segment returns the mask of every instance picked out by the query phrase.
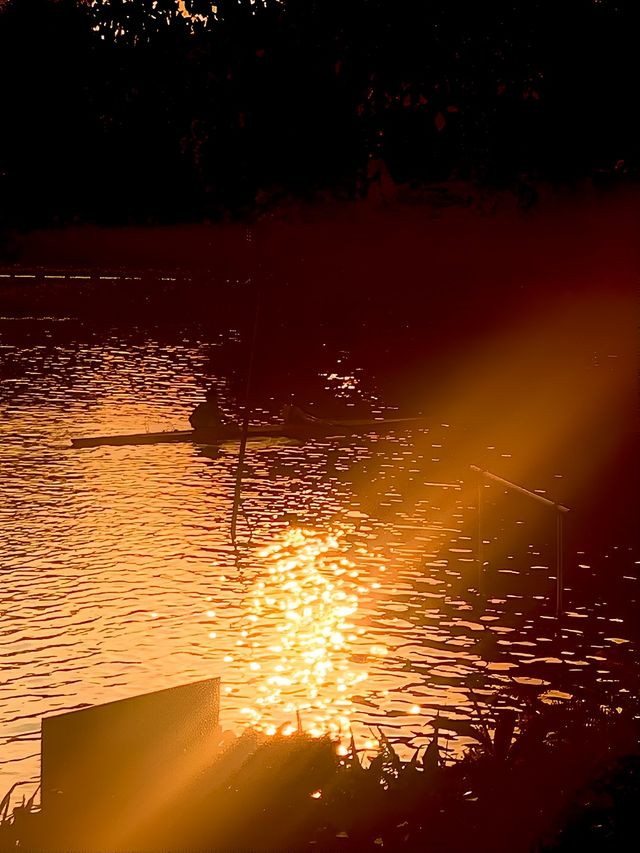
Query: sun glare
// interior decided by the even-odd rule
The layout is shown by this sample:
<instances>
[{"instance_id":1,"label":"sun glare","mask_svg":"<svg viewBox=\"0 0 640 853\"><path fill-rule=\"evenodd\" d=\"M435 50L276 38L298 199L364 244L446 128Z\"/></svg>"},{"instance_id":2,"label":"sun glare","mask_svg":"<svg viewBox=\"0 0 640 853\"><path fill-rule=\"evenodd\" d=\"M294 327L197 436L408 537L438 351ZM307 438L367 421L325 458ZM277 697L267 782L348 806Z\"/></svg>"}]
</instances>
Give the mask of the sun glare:
<instances>
[{"instance_id":1,"label":"sun glare","mask_svg":"<svg viewBox=\"0 0 640 853\"><path fill-rule=\"evenodd\" d=\"M250 649L249 676L254 678L255 700L242 711L248 723L269 734L291 728L292 722L315 737L329 734L339 737L347 736L350 729L351 694L354 687L367 678L367 673L356 668L350 661L355 634L352 620L358 609L358 569L346 555L348 548L344 530L336 529L324 534L306 529L289 529L280 540L261 551L259 555L264 562L265 572L256 582L248 597L247 624L243 642Z\"/></svg>"}]
</instances>

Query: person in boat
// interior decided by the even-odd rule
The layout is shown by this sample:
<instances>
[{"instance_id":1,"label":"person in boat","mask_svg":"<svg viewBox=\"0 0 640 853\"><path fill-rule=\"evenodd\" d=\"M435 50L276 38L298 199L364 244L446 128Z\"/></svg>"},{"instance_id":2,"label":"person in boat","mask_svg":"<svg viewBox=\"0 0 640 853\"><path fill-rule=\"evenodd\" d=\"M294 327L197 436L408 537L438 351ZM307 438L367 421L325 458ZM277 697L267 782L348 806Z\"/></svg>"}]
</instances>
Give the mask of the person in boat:
<instances>
[{"instance_id":1,"label":"person in boat","mask_svg":"<svg viewBox=\"0 0 640 853\"><path fill-rule=\"evenodd\" d=\"M189 421L193 429L200 431L204 430L209 431L221 431L227 424L224 416L218 405L218 397L216 389L212 387L207 390L205 397L205 402L198 404L190 416Z\"/></svg>"},{"instance_id":2,"label":"person in boat","mask_svg":"<svg viewBox=\"0 0 640 853\"><path fill-rule=\"evenodd\" d=\"M284 424L301 424L316 423L320 420L314 416L309 414L299 407L292 404L286 404L281 411L281 416Z\"/></svg>"}]
</instances>

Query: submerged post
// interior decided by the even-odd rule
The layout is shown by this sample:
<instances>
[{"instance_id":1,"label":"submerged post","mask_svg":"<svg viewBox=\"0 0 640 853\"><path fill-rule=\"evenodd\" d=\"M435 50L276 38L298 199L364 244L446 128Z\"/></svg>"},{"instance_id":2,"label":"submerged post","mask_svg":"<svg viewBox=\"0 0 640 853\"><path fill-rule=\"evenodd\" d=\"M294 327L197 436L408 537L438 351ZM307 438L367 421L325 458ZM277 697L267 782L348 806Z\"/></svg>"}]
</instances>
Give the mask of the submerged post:
<instances>
[{"instance_id":1,"label":"submerged post","mask_svg":"<svg viewBox=\"0 0 640 853\"><path fill-rule=\"evenodd\" d=\"M472 464L470 469L475 472L478 478L478 546L479 580L481 579L484 568L482 530L482 499L481 495L482 483L482 478L486 478L511 490L522 494L538 502L555 509L556 513L556 616L560 617L563 611L564 568L563 563L564 552L563 533L563 514L570 511L568 507L544 497L532 491Z\"/></svg>"}]
</instances>

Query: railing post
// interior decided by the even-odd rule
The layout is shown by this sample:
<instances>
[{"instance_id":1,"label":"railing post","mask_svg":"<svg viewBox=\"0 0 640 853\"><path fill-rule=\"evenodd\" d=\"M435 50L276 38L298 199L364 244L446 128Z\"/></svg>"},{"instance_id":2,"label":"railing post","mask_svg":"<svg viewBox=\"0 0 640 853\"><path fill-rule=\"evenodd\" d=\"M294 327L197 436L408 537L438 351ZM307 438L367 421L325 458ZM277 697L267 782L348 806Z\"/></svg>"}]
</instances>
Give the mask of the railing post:
<instances>
[{"instance_id":1,"label":"railing post","mask_svg":"<svg viewBox=\"0 0 640 853\"><path fill-rule=\"evenodd\" d=\"M532 491L481 468L475 465L470 465L471 470L477 475L477 500L478 506L477 515L478 557L478 587L482 583L484 571L484 546L482 523L482 488L483 478L487 479L526 496L537 502L556 509L556 616L561 617L563 610L564 570L563 560L564 556L563 529L563 514L569 512L569 508L561 504L544 497Z\"/></svg>"},{"instance_id":2,"label":"railing post","mask_svg":"<svg viewBox=\"0 0 640 853\"><path fill-rule=\"evenodd\" d=\"M482 474L479 470L476 475L477 493L477 588L480 593L483 591L484 583L484 557L483 524L483 485Z\"/></svg>"},{"instance_id":3,"label":"railing post","mask_svg":"<svg viewBox=\"0 0 640 853\"><path fill-rule=\"evenodd\" d=\"M558 506L556 510L556 570L557 574L556 583L556 613L557 619L561 617L563 610L564 569L563 564L563 510Z\"/></svg>"}]
</instances>

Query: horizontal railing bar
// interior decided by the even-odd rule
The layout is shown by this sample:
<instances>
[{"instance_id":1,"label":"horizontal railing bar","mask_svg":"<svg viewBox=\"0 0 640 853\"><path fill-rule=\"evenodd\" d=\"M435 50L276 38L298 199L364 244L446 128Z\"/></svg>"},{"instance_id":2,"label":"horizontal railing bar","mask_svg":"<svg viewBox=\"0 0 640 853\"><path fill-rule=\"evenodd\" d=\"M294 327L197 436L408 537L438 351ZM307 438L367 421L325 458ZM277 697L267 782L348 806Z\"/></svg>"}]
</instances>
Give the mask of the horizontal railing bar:
<instances>
[{"instance_id":1,"label":"horizontal railing bar","mask_svg":"<svg viewBox=\"0 0 640 853\"><path fill-rule=\"evenodd\" d=\"M488 479L505 486L513 490L521 493L539 502L552 507L561 512L569 512L570 508L559 503L543 497L542 496L523 487L477 466L471 464L470 469Z\"/></svg>"}]
</instances>

